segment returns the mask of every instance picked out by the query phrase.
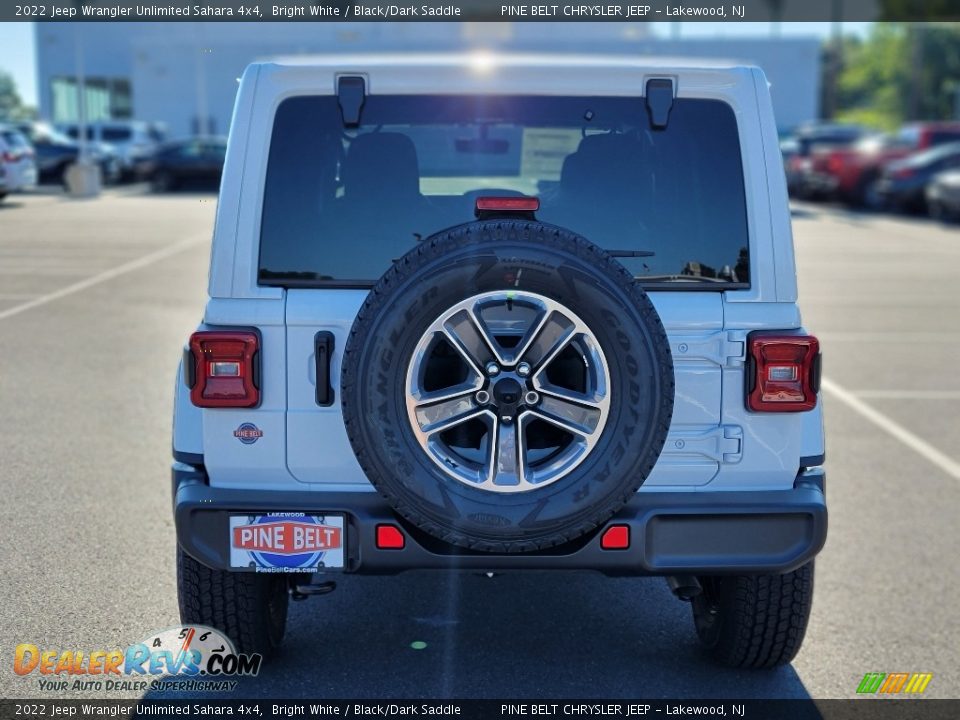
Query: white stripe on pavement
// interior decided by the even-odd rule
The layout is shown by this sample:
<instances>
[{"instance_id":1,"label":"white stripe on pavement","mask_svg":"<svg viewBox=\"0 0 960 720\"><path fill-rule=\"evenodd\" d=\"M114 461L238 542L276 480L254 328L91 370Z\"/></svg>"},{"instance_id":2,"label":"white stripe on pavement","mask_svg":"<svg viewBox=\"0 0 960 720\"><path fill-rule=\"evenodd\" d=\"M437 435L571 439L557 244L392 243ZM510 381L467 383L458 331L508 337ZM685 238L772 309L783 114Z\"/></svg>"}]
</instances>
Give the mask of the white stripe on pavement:
<instances>
[{"instance_id":1,"label":"white stripe on pavement","mask_svg":"<svg viewBox=\"0 0 960 720\"><path fill-rule=\"evenodd\" d=\"M822 389L874 424L935 465L954 478L960 480L960 464L937 449L883 413L877 410L857 397L852 393L824 377L821 384Z\"/></svg>"},{"instance_id":2,"label":"white stripe on pavement","mask_svg":"<svg viewBox=\"0 0 960 720\"><path fill-rule=\"evenodd\" d=\"M12 307L0 312L0 321L9 318L29 310L49 303L125 274L145 267L197 245L204 241L206 237L182 241L166 247L121 265L67 286L48 294L37 297L27 302Z\"/></svg>"},{"instance_id":3,"label":"white stripe on pavement","mask_svg":"<svg viewBox=\"0 0 960 720\"><path fill-rule=\"evenodd\" d=\"M850 393L860 398L879 399L929 400L960 400L960 390L854 390Z\"/></svg>"}]
</instances>

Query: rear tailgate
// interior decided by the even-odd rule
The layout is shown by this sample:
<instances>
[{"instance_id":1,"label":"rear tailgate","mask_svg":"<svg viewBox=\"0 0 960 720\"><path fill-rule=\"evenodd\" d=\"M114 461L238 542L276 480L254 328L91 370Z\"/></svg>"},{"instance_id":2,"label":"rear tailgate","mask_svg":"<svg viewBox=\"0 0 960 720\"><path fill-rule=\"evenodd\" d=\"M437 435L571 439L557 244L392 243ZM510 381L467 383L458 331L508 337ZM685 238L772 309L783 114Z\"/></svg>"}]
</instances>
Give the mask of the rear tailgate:
<instances>
[{"instance_id":1,"label":"rear tailgate","mask_svg":"<svg viewBox=\"0 0 960 720\"><path fill-rule=\"evenodd\" d=\"M665 292L650 294L668 332L675 363L676 387L674 415L668 442L647 484L652 487L702 486L715 477L722 465L736 463L740 460L742 429L737 424L722 424L723 370L732 365L742 367L743 342L733 340L723 328L723 297L721 293ZM368 482L354 457L344 428L339 401L339 377L343 350L352 322L366 294L361 290L291 290L287 292L287 366L288 370L287 467L299 482L336 486ZM333 341L329 367L330 384L335 395L332 404L323 407L317 403L317 333L331 333ZM321 379L325 372L321 356Z\"/></svg>"}]
</instances>

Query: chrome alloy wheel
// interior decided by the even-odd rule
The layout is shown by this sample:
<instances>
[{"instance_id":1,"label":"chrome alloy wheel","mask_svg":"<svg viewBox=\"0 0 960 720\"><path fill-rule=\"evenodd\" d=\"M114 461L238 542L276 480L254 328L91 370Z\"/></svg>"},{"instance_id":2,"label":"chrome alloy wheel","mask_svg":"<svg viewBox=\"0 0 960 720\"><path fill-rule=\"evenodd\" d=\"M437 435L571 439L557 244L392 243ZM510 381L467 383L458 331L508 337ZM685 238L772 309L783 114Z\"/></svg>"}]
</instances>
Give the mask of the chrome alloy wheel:
<instances>
[{"instance_id":1,"label":"chrome alloy wheel","mask_svg":"<svg viewBox=\"0 0 960 720\"><path fill-rule=\"evenodd\" d=\"M476 295L451 307L429 326L418 343L409 363L406 380L407 414L417 440L434 463L448 475L470 487L501 493L523 492L546 486L565 477L587 457L600 438L608 417L610 392L609 368L601 348L589 327L569 309L545 296L523 291L496 291Z\"/></svg>"}]
</instances>

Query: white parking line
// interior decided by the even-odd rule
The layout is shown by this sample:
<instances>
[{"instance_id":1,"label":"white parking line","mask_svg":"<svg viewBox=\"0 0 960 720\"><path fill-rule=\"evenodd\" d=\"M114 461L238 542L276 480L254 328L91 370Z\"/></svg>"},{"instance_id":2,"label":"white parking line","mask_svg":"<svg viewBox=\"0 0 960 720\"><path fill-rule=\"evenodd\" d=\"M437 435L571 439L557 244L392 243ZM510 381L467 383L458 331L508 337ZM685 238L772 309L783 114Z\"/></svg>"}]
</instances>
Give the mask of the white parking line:
<instances>
[{"instance_id":1,"label":"white parking line","mask_svg":"<svg viewBox=\"0 0 960 720\"><path fill-rule=\"evenodd\" d=\"M828 379L824 377L821 384L822 389L874 424L935 465L954 478L960 480L960 464L937 449L883 413L877 410L847 390Z\"/></svg>"},{"instance_id":2,"label":"white parking line","mask_svg":"<svg viewBox=\"0 0 960 720\"><path fill-rule=\"evenodd\" d=\"M0 321L22 313L26 311L49 303L125 274L145 267L197 245L204 241L207 237L201 237L179 242L146 255L67 286L55 291L38 297L0 312Z\"/></svg>"},{"instance_id":3,"label":"white parking line","mask_svg":"<svg viewBox=\"0 0 960 720\"><path fill-rule=\"evenodd\" d=\"M857 390L849 391L854 395L861 398L878 399L928 400L960 400L960 390L886 390L879 389L875 390Z\"/></svg>"}]
</instances>

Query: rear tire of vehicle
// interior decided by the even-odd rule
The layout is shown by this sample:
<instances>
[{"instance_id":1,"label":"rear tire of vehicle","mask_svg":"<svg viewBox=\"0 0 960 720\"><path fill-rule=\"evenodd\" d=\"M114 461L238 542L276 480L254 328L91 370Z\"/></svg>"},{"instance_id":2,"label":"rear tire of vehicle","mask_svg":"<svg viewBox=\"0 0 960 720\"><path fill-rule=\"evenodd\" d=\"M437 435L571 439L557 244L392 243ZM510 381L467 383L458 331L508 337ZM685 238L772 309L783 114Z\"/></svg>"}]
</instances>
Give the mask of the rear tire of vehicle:
<instances>
[{"instance_id":1,"label":"rear tire of vehicle","mask_svg":"<svg viewBox=\"0 0 960 720\"><path fill-rule=\"evenodd\" d=\"M879 176L874 174L866 177L861 181L855 193L852 205L857 208L873 212L882 212L890 210L890 204L879 191Z\"/></svg>"},{"instance_id":2,"label":"rear tire of vehicle","mask_svg":"<svg viewBox=\"0 0 960 720\"><path fill-rule=\"evenodd\" d=\"M178 595L181 620L184 624L201 624L218 630L232 640L237 651L243 653L259 653L266 658L277 654L284 635L289 601L286 577L281 574L263 574L234 572L212 569L195 560L177 546L177 567Z\"/></svg>"},{"instance_id":3,"label":"rear tire of vehicle","mask_svg":"<svg viewBox=\"0 0 960 720\"><path fill-rule=\"evenodd\" d=\"M368 478L405 520L445 542L486 552L516 553L534 551L565 544L599 527L628 502L651 471L663 447L671 421L674 397L673 365L668 339L653 304L624 266L590 241L565 229L533 221L486 220L455 227L425 239L393 265L370 292L353 325L344 353L341 376L343 419L352 448ZM604 427L583 460L556 480L518 492L499 492L453 478L422 448L408 415L407 371L428 328L450 308L479 294L502 293L534 294L574 312L594 336L605 357L605 371L609 372L609 409Z\"/></svg>"},{"instance_id":4,"label":"rear tire of vehicle","mask_svg":"<svg viewBox=\"0 0 960 720\"><path fill-rule=\"evenodd\" d=\"M159 171L154 177L151 183L152 191L160 193L170 192L175 189L176 184L171 174L164 171Z\"/></svg>"},{"instance_id":5,"label":"rear tire of vehicle","mask_svg":"<svg viewBox=\"0 0 960 720\"><path fill-rule=\"evenodd\" d=\"M729 667L755 669L773 668L790 662L797 654L803 641L812 605L814 565L813 561L789 573L746 576L724 576L699 578L704 591L692 601L692 608L697 634L709 655L718 662Z\"/></svg>"},{"instance_id":6,"label":"rear tire of vehicle","mask_svg":"<svg viewBox=\"0 0 960 720\"><path fill-rule=\"evenodd\" d=\"M0 202L1 202L7 197L8 193L4 192L3 192L1 193L0 194Z\"/></svg>"}]
</instances>

